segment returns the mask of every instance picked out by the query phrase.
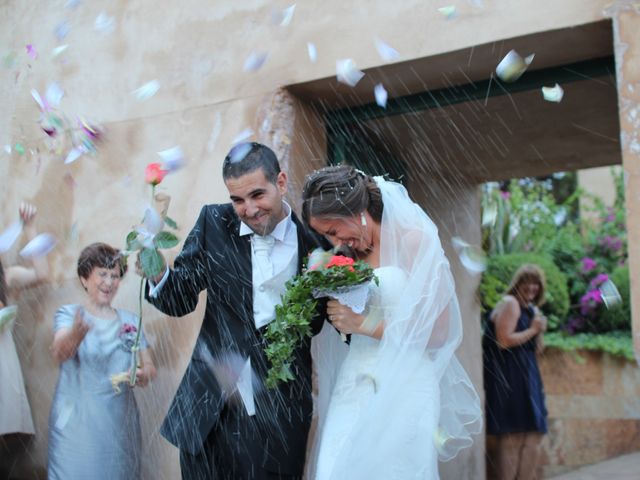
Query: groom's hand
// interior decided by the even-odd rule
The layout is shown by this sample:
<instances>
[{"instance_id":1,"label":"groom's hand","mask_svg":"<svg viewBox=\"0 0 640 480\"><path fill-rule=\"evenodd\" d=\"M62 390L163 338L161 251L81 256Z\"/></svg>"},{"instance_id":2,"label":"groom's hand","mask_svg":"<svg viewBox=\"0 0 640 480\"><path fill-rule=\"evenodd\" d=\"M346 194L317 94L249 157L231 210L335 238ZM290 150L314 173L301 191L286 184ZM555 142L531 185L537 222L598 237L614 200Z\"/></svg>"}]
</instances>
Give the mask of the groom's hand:
<instances>
[{"instance_id":1,"label":"groom's hand","mask_svg":"<svg viewBox=\"0 0 640 480\"><path fill-rule=\"evenodd\" d=\"M138 252L135 264L135 268L136 274L149 280L154 284L158 284L162 279L164 275L166 268L166 261L162 253L158 252L158 253L162 259L163 265L161 269L161 273L156 276L151 278L147 277L142 267L140 257L140 252Z\"/></svg>"}]
</instances>

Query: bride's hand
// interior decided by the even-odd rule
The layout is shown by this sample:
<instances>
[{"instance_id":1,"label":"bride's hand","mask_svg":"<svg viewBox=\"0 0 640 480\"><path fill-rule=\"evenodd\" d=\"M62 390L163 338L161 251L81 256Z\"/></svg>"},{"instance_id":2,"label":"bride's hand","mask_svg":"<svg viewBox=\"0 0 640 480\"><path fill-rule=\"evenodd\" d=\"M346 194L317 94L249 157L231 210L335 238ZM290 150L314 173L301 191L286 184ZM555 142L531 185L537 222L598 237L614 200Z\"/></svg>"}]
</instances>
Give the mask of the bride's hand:
<instances>
[{"instance_id":1,"label":"bride's hand","mask_svg":"<svg viewBox=\"0 0 640 480\"><path fill-rule=\"evenodd\" d=\"M334 327L342 333L346 334L361 333L361 327L364 321L364 317L362 315L354 313L349 307L343 305L336 300L330 300L327 304L327 315Z\"/></svg>"}]
</instances>

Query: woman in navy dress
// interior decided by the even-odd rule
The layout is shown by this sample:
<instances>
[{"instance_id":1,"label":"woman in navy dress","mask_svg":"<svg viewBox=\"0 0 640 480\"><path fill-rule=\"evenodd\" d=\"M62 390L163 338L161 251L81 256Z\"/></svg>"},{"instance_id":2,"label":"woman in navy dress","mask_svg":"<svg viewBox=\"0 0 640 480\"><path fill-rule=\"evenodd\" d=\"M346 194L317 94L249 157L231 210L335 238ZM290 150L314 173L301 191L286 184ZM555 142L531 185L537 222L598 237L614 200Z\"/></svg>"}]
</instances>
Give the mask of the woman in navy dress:
<instances>
[{"instance_id":1,"label":"woman in navy dress","mask_svg":"<svg viewBox=\"0 0 640 480\"><path fill-rule=\"evenodd\" d=\"M487 434L496 436L496 457L494 463L498 480L523 480L536 478L537 465L542 437L547 431L545 399L541 377L535 354L542 349L542 336L547 324L546 318L539 314L538 306L543 302L545 286L544 274L537 265L526 264L517 271L505 296L492 312L487 323L483 340L484 360L484 380L486 396L486 416Z\"/></svg>"}]
</instances>

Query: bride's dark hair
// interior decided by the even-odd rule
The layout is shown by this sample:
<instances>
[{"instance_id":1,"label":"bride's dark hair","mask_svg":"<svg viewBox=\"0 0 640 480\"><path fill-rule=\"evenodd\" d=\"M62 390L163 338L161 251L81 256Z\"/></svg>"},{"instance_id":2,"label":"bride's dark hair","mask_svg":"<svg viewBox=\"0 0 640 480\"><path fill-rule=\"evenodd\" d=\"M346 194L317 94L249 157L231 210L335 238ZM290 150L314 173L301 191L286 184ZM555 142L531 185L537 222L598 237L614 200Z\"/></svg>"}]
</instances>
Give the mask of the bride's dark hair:
<instances>
[{"instance_id":1,"label":"bride's dark hair","mask_svg":"<svg viewBox=\"0 0 640 480\"><path fill-rule=\"evenodd\" d=\"M302 218L307 224L311 217L348 217L358 215L366 210L371 216L375 222L380 223L382 219L383 205L382 196L380 190L372 177L348 165L339 165L324 168L316 171L307 177L302 194Z\"/></svg>"}]
</instances>

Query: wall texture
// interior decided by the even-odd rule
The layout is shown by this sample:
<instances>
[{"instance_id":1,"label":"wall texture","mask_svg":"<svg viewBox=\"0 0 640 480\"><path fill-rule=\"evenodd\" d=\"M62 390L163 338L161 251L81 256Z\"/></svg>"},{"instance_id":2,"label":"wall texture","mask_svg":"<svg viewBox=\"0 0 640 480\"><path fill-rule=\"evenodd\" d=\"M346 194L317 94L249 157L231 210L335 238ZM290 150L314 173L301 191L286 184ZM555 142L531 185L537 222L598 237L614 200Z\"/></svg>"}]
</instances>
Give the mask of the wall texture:
<instances>
[{"instance_id":1,"label":"wall texture","mask_svg":"<svg viewBox=\"0 0 640 480\"><path fill-rule=\"evenodd\" d=\"M36 438L20 461L19 470L25 477L45 476L48 411L58 370L49 357L53 313L59 305L81 300L82 294L73 271L81 247L98 240L121 246L130 227L137 222L149 196L142 179L146 163L159 160L155 152L180 144L185 152L188 166L165 180L159 190L172 196L170 215L178 221L183 239L204 203L226 201L226 192L220 178L221 161L236 135L250 127L254 138L273 145L292 174L292 201L295 205L304 172L325 163L324 128L318 112L280 89L286 85L335 76L335 59L353 57L361 69L381 65L373 40L379 37L401 52L401 60L411 60L492 42L504 49L503 39L602 20L605 0L568 0L561 2L521 1L516 8L507 0L458 1L459 16L449 22L437 12L438 3L415 0L400 3L332 0L299 2L289 27L272 23L273 1L217 2L185 0L177 4L147 0L81 2L60 0L8 1L0 3L0 51L5 59L0 79L0 145L12 145L12 153L0 152L0 226L13 222L21 199L35 203L39 209L38 228L55 234L60 243L49 257L54 279L50 285L23 294L19 303L20 314L15 333L37 430ZM156 432L189 358L201 320L201 310L183 319L167 318L145 305L145 325L155 349L159 375L152 388L138 393L144 420L144 478L179 478L178 455ZM51 150L46 137L37 124L39 113L30 89L42 91L54 80L66 91L59 108L72 119L79 115L100 123L106 131L95 156L85 156L70 165L63 165L64 155ZM477 238L478 204L474 186L464 184L448 192L454 202L434 209L446 247L450 236L464 232L470 240ZM452 261L468 329L460 355L480 388L480 356L474 281ZM618 91L625 91L621 106L630 115L640 87L636 53L620 46L618 60L626 65ZM445 478L482 478L482 441L445 469ZM639 46L637 13L630 7L615 12L621 44ZM138 280L132 272L123 282L116 304L121 307L136 311ZM639 192L638 153L630 136L624 158L633 192ZM161 85L157 94L145 101L137 101L131 92L155 78ZM256 72L244 72L243 64L252 51L269 53L265 65ZM114 21L111 32L95 30L96 17L103 12ZM306 42L316 43L319 61L311 63L306 54ZM70 29L66 37L58 40L53 31L64 21ZM18 245L2 257L8 265L18 261ZM27 55L25 45L33 44L39 55L34 59ZM629 225L631 240L640 230L636 220ZM54 58L51 50L66 43L67 50ZM635 127L631 120L622 126L632 136ZM420 201L429 206L433 198L427 193ZM639 269L638 259L632 255L632 268ZM25 147L24 155L15 148L16 142ZM274 4L283 9L290 4L279 1Z\"/></svg>"}]
</instances>

